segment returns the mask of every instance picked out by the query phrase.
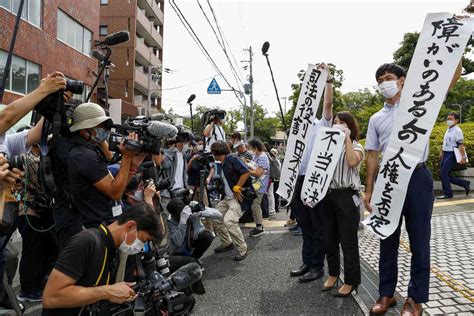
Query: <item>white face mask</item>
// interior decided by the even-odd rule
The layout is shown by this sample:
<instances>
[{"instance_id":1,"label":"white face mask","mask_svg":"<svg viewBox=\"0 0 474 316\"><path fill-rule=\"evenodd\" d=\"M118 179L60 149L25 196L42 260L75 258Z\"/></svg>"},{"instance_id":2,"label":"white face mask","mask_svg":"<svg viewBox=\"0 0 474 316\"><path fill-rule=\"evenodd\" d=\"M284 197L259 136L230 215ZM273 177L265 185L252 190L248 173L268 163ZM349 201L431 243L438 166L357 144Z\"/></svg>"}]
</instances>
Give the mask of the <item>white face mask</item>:
<instances>
[{"instance_id":1,"label":"white face mask","mask_svg":"<svg viewBox=\"0 0 474 316\"><path fill-rule=\"evenodd\" d=\"M196 146L196 149L199 151L203 150L203 145L200 145Z\"/></svg>"},{"instance_id":2,"label":"white face mask","mask_svg":"<svg viewBox=\"0 0 474 316\"><path fill-rule=\"evenodd\" d=\"M133 243L130 245L126 244L127 234L126 232L125 238L121 245L119 246L119 250L124 253L128 255L133 255L138 253L143 249L144 245L142 241L138 239L138 233L136 229L135 231L137 236Z\"/></svg>"},{"instance_id":3,"label":"white face mask","mask_svg":"<svg viewBox=\"0 0 474 316\"><path fill-rule=\"evenodd\" d=\"M182 153L183 152L185 153L188 152L189 148L189 145L187 144L183 145Z\"/></svg>"},{"instance_id":4,"label":"white face mask","mask_svg":"<svg viewBox=\"0 0 474 316\"><path fill-rule=\"evenodd\" d=\"M137 201L143 201L144 199L144 191L142 190L136 190L134 193L134 194L133 198Z\"/></svg>"},{"instance_id":5,"label":"white face mask","mask_svg":"<svg viewBox=\"0 0 474 316\"><path fill-rule=\"evenodd\" d=\"M454 125L456 123L452 120L447 119L449 120L447 120L447 125L450 127Z\"/></svg>"},{"instance_id":6,"label":"white face mask","mask_svg":"<svg viewBox=\"0 0 474 316\"><path fill-rule=\"evenodd\" d=\"M389 81L385 81L378 85L379 90L382 95L387 99L389 99L395 96L399 91L399 89L397 85L397 80L393 80Z\"/></svg>"},{"instance_id":7,"label":"white face mask","mask_svg":"<svg viewBox=\"0 0 474 316\"><path fill-rule=\"evenodd\" d=\"M341 124L333 124L332 127L338 129L342 131L347 127Z\"/></svg>"}]
</instances>

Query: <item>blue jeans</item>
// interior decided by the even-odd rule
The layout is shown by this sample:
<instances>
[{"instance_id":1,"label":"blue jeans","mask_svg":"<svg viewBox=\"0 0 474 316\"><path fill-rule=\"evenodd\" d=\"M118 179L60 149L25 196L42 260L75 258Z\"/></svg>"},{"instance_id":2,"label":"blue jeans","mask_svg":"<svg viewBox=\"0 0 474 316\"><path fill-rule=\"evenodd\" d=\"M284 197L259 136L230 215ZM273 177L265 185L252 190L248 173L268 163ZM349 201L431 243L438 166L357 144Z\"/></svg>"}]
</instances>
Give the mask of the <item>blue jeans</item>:
<instances>
[{"instance_id":1,"label":"blue jeans","mask_svg":"<svg viewBox=\"0 0 474 316\"><path fill-rule=\"evenodd\" d=\"M392 297L394 294L398 277L398 251L400 238L402 218L405 217L405 224L409 239L411 255L410 280L408 287L408 296L412 298L416 303L423 303L428 301L429 295L430 254L431 218L434 200L433 183L431 172L425 166L414 170L409 183L398 228L392 235L385 239L380 241L379 282L379 293L381 297Z\"/></svg>"},{"instance_id":2,"label":"blue jeans","mask_svg":"<svg viewBox=\"0 0 474 316\"><path fill-rule=\"evenodd\" d=\"M442 187L444 195L448 197L454 197L451 188L451 183L459 186L464 188L468 188L469 182L461 179L450 174L452 170L456 165L457 163L454 152L443 151L443 159L441 164L441 168L440 175L441 175Z\"/></svg>"}]
</instances>

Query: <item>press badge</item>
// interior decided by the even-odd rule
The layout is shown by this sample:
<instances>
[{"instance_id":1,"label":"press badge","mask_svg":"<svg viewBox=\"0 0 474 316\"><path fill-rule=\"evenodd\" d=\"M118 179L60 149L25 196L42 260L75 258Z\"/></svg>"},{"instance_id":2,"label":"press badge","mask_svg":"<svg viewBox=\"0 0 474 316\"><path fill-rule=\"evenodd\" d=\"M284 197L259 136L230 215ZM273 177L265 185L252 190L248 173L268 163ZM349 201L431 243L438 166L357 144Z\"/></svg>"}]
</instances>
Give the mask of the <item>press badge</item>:
<instances>
[{"instance_id":1,"label":"press badge","mask_svg":"<svg viewBox=\"0 0 474 316\"><path fill-rule=\"evenodd\" d=\"M113 216L114 218L122 214L123 213L122 209L122 205L120 204L116 201L116 205L113 206L112 209Z\"/></svg>"}]
</instances>

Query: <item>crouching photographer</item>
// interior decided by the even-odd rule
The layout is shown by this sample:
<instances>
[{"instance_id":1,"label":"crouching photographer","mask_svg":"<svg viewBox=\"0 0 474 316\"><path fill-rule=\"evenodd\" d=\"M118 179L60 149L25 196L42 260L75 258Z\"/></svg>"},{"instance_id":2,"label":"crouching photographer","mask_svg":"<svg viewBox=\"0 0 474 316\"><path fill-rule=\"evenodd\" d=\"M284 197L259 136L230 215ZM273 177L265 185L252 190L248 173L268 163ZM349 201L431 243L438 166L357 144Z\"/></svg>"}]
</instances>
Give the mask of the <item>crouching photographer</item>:
<instances>
[{"instance_id":1,"label":"crouching photographer","mask_svg":"<svg viewBox=\"0 0 474 316\"><path fill-rule=\"evenodd\" d=\"M118 249L128 253L137 253L142 250L145 243L152 240L160 240L159 229L159 220L154 210L148 204L137 204L129 208L119 216L117 220L108 226L101 224L99 228L84 230L70 239L62 250L56 263L50 275L43 294L43 315L77 315L86 314L86 306L105 300L119 304L135 300L137 296L132 283L121 282L114 284L110 284L115 278L114 264Z\"/></svg>"},{"instance_id":2,"label":"crouching photographer","mask_svg":"<svg viewBox=\"0 0 474 316\"><path fill-rule=\"evenodd\" d=\"M167 210L170 214L168 221L169 234L168 237L168 245L170 254L175 255L191 256L195 259L199 259L210 246L214 238L214 234L209 230L204 228L201 222L201 218L219 219L222 217L219 211L211 208L205 207L202 203L198 203L194 201L187 205L180 199L175 198L171 200L167 206Z\"/></svg>"}]
</instances>

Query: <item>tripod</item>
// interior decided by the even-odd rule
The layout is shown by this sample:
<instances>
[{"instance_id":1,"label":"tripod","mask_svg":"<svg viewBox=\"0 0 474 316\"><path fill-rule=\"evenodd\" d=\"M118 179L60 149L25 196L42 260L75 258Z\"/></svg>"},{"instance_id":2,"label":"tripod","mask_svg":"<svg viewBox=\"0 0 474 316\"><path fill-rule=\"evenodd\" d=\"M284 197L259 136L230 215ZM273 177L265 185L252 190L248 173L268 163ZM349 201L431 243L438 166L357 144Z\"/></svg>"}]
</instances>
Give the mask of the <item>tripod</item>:
<instances>
[{"instance_id":1,"label":"tripod","mask_svg":"<svg viewBox=\"0 0 474 316\"><path fill-rule=\"evenodd\" d=\"M102 53L94 51L93 56L99 60L100 64L100 70L94 83L90 90L85 102L89 102L92 93L97 86L102 74L104 74L103 78L105 89L105 106L108 110L109 105L108 102L109 92L109 88L110 70L111 62L110 57L112 52L111 48L107 46L101 47L106 50L106 54L104 56Z\"/></svg>"}]
</instances>

